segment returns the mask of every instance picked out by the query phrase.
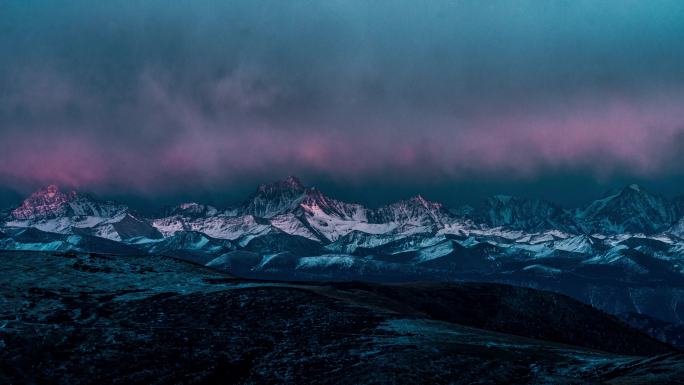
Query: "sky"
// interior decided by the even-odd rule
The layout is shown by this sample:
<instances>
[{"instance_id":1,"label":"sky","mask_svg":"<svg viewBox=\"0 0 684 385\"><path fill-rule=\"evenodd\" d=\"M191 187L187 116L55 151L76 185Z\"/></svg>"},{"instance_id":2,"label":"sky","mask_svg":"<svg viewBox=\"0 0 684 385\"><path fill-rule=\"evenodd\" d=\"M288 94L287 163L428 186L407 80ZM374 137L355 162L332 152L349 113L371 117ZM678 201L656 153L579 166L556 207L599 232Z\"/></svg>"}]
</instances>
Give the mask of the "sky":
<instances>
[{"instance_id":1,"label":"sky","mask_svg":"<svg viewBox=\"0 0 684 385\"><path fill-rule=\"evenodd\" d=\"M52 183L151 205L203 199L215 204L236 202L262 183L293 175L342 199L377 205L418 193L453 206L499 192L548 199L567 205L579 204L620 185L637 182L665 195L684 194L684 4L678 0L564 0L338 1L220 0L73 1L0 0L0 204L12 201L42 185Z\"/></svg>"}]
</instances>

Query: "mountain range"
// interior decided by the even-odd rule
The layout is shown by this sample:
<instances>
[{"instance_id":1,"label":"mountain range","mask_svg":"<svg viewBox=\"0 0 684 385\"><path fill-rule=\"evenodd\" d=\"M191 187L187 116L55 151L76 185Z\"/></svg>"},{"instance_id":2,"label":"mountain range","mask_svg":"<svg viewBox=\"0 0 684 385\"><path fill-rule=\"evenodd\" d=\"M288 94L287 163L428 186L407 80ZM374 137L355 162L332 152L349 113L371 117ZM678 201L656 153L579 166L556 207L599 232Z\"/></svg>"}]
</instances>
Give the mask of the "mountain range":
<instances>
[{"instance_id":1,"label":"mountain range","mask_svg":"<svg viewBox=\"0 0 684 385\"><path fill-rule=\"evenodd\" d=\"M527 234L554 232L575 235L615 236L625 234L651 236L657 235L680 237L684 221L684 205L681 199L669 200L646 191L637 185L631 185L581 208L567 209L551 202L496 194L475 207L461 207L449 210L443 204L430 201L419 195L375 209L365 207L361 204L345 202L329 197L319 190L306 187L295 177L289 177L281 181L260 185L254 193L238 206L222 209L196 202L184 203L159 216L143 218L124 205L116 202L101 200L90 194L71 191L61 191L59 186L51 185L34 192L17 207L9 210L6 218L2 220L3 228L35 228L42 231L64 234L87 234L117 241L123 241L142 237L154 240L171 236L180 231L197 231L216 238L234 240L245 243L255 236L276 231L313 240L322 244L331 244L355 231L381 238L398 238L415 234L464 234L473 232L523 232Z\"/></svg>"},{"instance_id":2,"label":"mountain range","mask_svg":"<svg viewBox=\"0 0 684 385\"><path fill-rule=\"evenodd\" d=\"M378 208L336 200L317 189L305 186L294 176L281 181L261 185L243 203L233 207L219 208L200 203L184 203L158 216L146 217L122 204L99 199L91 194L62 190L52 185L36 191L17 207L9 210L0 227L0 249L11 250L97 252L101 253L163 255L179 258L244 277L290 280L439 281L490 281L540 288L563 293L614 314L640 314L677 324L684 320L684 276L684 205L679 199L669 200L651 193L636 185L631 185L580 208L568 209L547 201L499 195L487 199L475 207L448 208L419 195Z\"/></svg>"}]
</instances>

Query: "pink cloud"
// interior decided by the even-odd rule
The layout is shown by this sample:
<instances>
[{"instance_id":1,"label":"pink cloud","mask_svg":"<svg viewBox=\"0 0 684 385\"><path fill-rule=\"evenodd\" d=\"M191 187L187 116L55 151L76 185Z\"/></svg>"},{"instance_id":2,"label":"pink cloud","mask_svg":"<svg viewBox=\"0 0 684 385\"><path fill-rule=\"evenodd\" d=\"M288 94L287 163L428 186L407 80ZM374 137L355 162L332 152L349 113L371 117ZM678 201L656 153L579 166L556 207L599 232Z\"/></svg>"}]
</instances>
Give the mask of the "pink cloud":
<instances>
[{"instance_id":1,"label":"pink cloud","mask_svg":"<svg viewBox=\"0 0 684 385\"><path fill-rule=\"evenodd\" d=\"M295 173L323 173L335 178L364 180L392 173L412 178L459 177L482 173L512 177L523 177L565 169L581 169L599 176L620 171L642 176L682 170L674 160L680 153L680 138L684 131L684 94L648 95L641 98L613 98L590 102L586 100L570 105L551 105L547 108L498 111L466 117L439 117L419 112L409 121L389 112L384 117L344 116L330 121L298 116L284 121L244 112L252 108L268 108L282 88L259 86L259 74L236 74L206 90L212 110L174 88L173 82L148 71L141 77L140 86L129 105L120 109L132 117L118 116L120 122L129 122L132 127L102 129L96 116L70 126L62 123L28 127L8 127L0 144L0 182L25 185L56 182L76 187L121 186L125 189L140 191L183 189L196 182L229 181L234 178L252 174L278 176ZM55 106L82 101L87 106L99 105L96 97L60 81L45 80L45 88L55 83L56 91L47 93ZM18 101L31 111L38 111L39 100Z\"/></svg>"}]
</instances>

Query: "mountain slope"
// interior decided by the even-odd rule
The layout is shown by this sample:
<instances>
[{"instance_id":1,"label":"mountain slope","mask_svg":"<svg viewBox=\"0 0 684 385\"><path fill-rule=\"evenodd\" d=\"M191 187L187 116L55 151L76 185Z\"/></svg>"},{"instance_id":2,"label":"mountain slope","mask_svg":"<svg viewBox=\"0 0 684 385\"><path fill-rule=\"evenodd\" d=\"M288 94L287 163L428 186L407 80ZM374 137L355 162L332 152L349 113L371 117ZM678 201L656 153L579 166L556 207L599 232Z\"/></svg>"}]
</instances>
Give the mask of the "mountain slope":
<instances>
[{"instance_id":1,"label":"mountain slope","mask_svg":"<svg viewBox=\"0 0 684 385\"><path fill-rule=\"evenodd\" d=\"M593 202L583 210L579 211L577 217L585 231L607 234L632 233L641 233L652 234L667 229L677 220L675 210L672 204L663 198L649 193L637 185L631 185L614 194Z\"/></svg>"},{"instance_id":2,"label":"mountain slope","mask_svg":"<svg viewBox=\"0 0 684 385\"><path fill-rule=\"evenodd\" d=\"M232 242L228 240L212 238L205 234L200 232L190 231L178 231L172 236L156 241L151 242L145 239L140 240L132 245L151 254L158 255L173 256L185 260L201 264L205 264L219 255L236 249L236 245Z\"/></svg>"},{"instance_id":3,"label":"mountain slope","mask_svg":"<svg viewBox=\"0 0 684 385\"><path fill-rule=\"evenodd\" d=\"M295 177L291 176L284 180L275 182L270 184L263 184L258 187L257 191L240 206L238 212L243 215L250 215L263 218L270 218L274 216L295 210L298 204L305 196L306 190L300 180Z\"/></svg>"},{"instance_id":4,"label":"mountain slope","mask_svg":"<svg viewBox=\"0 0 684 385\"><path fill-rule=\"evenodd\" d=\"M5 230L4 237L0 236L0 250L22 250L45 251L74 251L119 254L127 255L134 254L140 254L141 250L126 244L108 239L85 234L63 234L44 232L35 228L27 227L29 228L11 228Z\"/></svg>"},{"instance_id":5,"label":"mountain slope","mask_svg":"<svg viewBox=\"0 0 684 385\"><path fill-rule=\"evenodd\" d=\"M63 192L53 186L41 190L26 199L0 233L0 249L23 250L103 251L122 254L140 252L178 257L238 275L262 279L343 281L354 280L385 282L474 280L506 283L547 289L566 294L614 314L629 312L641 313L671 322L684 322L684 243L677 222L677 204L646 192L638 186L631 186L593 203L574 216L551 203L497 195L479 208L453 215L440 204L418 196L378 208L371 208L330 198L317 189L306 187L293 176L285 180L263 185L242 205L227 210L197 203L181 204L162 218L140 219L124 206L96 199L86 194Z\"/></svg>"},{"instance_id":6,"label":"mountain slope","mask_svg":"<svg viewBox=\"0 0 684 385\"><path fill-rule=\"evenodd\" d=\"M102 202L94 200L92 197L79 195L75 191L63 192L55 185L50 185L36 191L23 201L22 204L11 212L12 219L19 221L35 221L53 219L64 217L81 217L110 218L121 214L126 211L126 207L110 202Z\"/></svg>"},{"instance_id":7,"label":"mountain slope","mask_svg":"<svg viewBox=\"0 0 684 385\"><path fill-rule=\"evenodd\" d=\"M141 236L152 238L160 238L161 234L146 221L135 217L126 206L110 201L103 201L87 194L79 194L74 191L66 192L61 191L57 185L50 185L33 193L22 202L20 206L11 211L9 216L5 223L5 227L32 227L43 231L64 234L87 234L118 241Z\"/></svg>"},{"instance_id":8,"label":"mountain slope","mask_svg":"<svg viewBox=\"0 0 684 385\"><path fill-rule=\"evenodd\" d=\"M482 204L466 215L477 223L482 223L492 227L504 227L516 230L524 230L532 232L554 229L569 232L577 232L579 228L574 217L571 212L549 202L533 199L527 199L503 195L497 195L488 199Z\"/></svg>"},{"instance_id":9,"label":"mountain slope","mask_svg":"<svg viewBox=\"0 0 684 385\"><path fill-rule=\"evenodd\" d=\"M234 211L226 212L205 209L203 205L189 203L187 207L192 210L177 208L168 217L152 219L152 224L167 237L178 231L200 231L216 238L235 239L234 231L228 223L245 222L245 218L251 218L247 222L257 222L272 229L277 229L290 235L303 237L324 243L332 242L352 232L357 231L372 234L384 234L391 233L407 235L424 232L433 233L453 222L449 213L441 204L429 201L419 196L376 209L369 209L359 204L347 203L331 198L314 188L306 188L296 177L289 177L285 180L260 185L255 193ZM271 231L262 228L264 234Z\"/></svg>"},{"instance_id":10,"label":"mountain slope","mask_svg":"<svg viewBox=\"0 0 684 385\"><path fill-rule=\"evenodd\" d=\"M55 383L59 384L126 383L257 383L266 382L334 384L345 383L411 384L418 383L444 384L627 383L682 383L684 359L671 348L648 337L601 312L563 296L502 285L476 284L437 285L295 284L241 280L171 258L87 254L3 253L0 257L0 301L5 304L0 353L0 383Z\"/></svg>"}]
</instances>

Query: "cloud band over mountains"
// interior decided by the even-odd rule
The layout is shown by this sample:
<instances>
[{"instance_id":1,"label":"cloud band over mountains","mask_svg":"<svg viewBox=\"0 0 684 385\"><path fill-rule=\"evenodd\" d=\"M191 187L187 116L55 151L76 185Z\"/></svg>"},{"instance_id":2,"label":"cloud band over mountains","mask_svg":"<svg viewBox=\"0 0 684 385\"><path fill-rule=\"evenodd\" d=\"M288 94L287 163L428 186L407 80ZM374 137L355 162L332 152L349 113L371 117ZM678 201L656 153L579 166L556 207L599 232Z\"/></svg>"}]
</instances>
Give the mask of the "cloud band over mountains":
<instances>
[{"instance_id":1,"label":"cloud band over mountains","mask_svg":"<svg viewBox=\"0 0 684 385\"><path fill-rule=\"evenodd\" d=\"M0 102L0 183L14 185L52 182L91 187L117 184L136 191L185 188L189 183L206 184L254 175L279 177L286 174L325 175L343 180L365 181L399 174L419 179L462 178L483 174L510 178L579 171L599 177L621 174L658 177L681 172L684 126L684 3L664 0L652 2L530 1L436 1L417 6L415 2L353 1L309 2L172 2L151 1L136 5L122 1L6 2L0 5Z\"/></svg>"}]
</instances>

